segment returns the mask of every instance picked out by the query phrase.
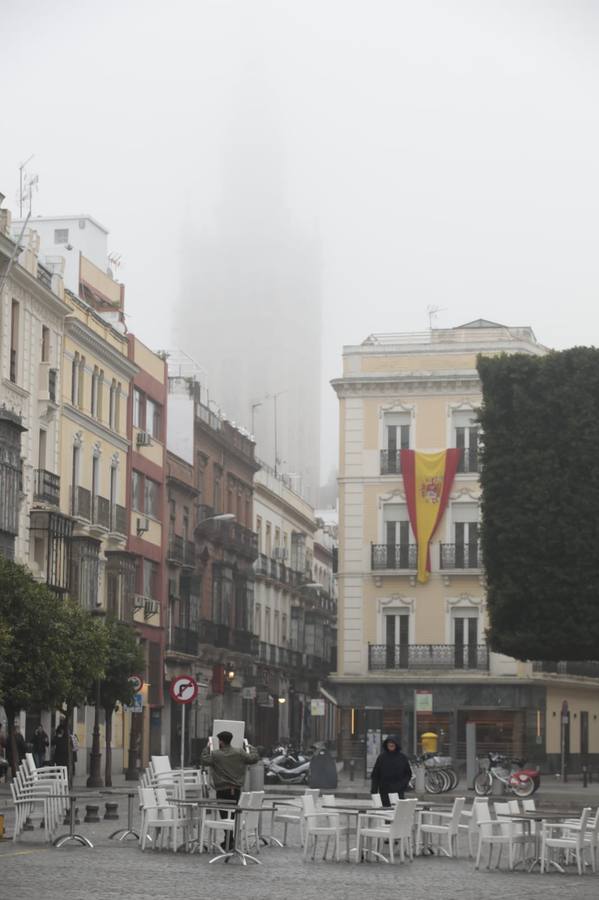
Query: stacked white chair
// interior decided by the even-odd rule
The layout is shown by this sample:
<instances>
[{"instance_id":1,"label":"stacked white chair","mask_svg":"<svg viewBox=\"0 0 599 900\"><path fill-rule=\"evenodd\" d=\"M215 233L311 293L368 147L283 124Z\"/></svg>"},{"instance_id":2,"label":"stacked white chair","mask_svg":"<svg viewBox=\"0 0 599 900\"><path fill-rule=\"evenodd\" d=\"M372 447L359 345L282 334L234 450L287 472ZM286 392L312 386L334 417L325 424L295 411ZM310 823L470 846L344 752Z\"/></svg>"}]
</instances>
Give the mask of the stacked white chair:
<instances>
[{"instance_id":1,"label":"stacked white chair","mask_svg":"<svg viewBox=\"0 0 599 900\"><path fill-rule=\"evenodd\" d=\"M482 808L484 818L490 818L488 803L488 798L484 797L475 797L471 807L462 809L461 818L459 825L458 830L466 833L468 841L469 858L475 858L477 853L478 845L479 826L476 811L477 806Z\"/></svg>"},{"instance_id":2,"label":"stacked white chair","mask_svg":"<svg viewBox=\"0 0 599 900\"><path fill-rule=\"evenodd\" d=\"M228 818L208 818L204 816L201 821L199 843L202 851L205 846L209 852L213 848L220 849L219 840L219 832L230 835L229 841L231 842L235 829L235 810L231 809L228 814ZM249 806L250 792L242 792L238 802L240 806Z\"/></svg>"},{"instance_id":3,"label":"stacked white chair","mask_svg":"<svg viewBox=\"0 0 599 900\"><path fill-rule=\"evenodd\" d=\"M588 823L591 811L590 807L585 807L578 822L563 822L557 823L543 822L541 837L541 874L549 867L552 850L559 850L575 857L579 876L584 873L584 852L588 849L592 867L596 871L596 856L594 850L592 832L588 832Z\"/></svg>"},{"instance_id":4,"label":"stacked white chair","mask_svg":"<svg viewBox=\"0 0 599 900\"><path fill-rule=\"evenodd\" d=\"M394 862L394 844L399 843L400 862L404 863L406 856L413 861L413 839L417 804L418 800L397 800L392 821L381 815L368 813L358 816L357 843L358 858L361 862L364 853L371 853L384 862ZM380 841L389 841L389 858L385 857L379 850ZM375 848L366 848L362 842L367 838L375 842Z\"/></svg>"},{"instance_id":5,"label":"stacked white chair","mask_svg":"<svg viewBox=\"0 0 599 900\"><path fill-rule=\"evenodd\" d=\"M15 810L15 826L13 840L18 840L24 829L28 819L39 819L43 825L46 840L50 840L68 806L68 796L69 787L66 767L52 766L37 769L31 754L26 754L10 787Z\"/></svg>"},{"instance_id":6,"label":"stacked white chair","mask_svg":"<svg viewBox=\"0 0 599 900\"><path fill-rule=\"evenodd\" d=\"M169 802L166 792L162 789L146 788L139 788L142 807L142 818L140 838L142 852L145 848L150 829L154 830L153 847L163 849L166 835L172 850L176 853L179 845L184 842L189 822L176 806Z\"/></svg>"},{"instance_id":7,"label":"stacked white chair","mask_svg":"<svg viewBox=\"0 0 599 900\"><path fill-rule=\"evenodd\" d=\"M258 855L260 851L260 821L262 805L265 791L254 791L249 793L247 805L249 809L237 814L241 816L239 827L243 848L246 853L250 853L250 843L252 843Z\"/></svg>"}]
</instances>

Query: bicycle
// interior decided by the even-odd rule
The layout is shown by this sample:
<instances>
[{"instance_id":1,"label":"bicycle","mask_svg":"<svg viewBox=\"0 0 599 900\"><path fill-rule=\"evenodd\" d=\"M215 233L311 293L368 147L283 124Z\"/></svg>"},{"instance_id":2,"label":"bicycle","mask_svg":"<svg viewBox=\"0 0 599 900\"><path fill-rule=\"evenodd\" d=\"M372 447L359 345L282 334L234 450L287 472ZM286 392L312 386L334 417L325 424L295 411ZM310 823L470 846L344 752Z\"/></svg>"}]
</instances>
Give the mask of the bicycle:
<instances>
[{"instance_id":1,"label":"bicycle","mask_svg":"<svg viewBox=\"0 0 599 900\"><path fill-rule=\"evenodd\" d=\"M521 769L523 764L521 760L510 759L497 753L488 753L489 768L480 772L475 778L474 783L475 793L479 796L488 796L491 792L495 780L502 783L508 791L521 798L531 797L538 785L537 773L530 770Z\"/></svg>"}]
</instances>

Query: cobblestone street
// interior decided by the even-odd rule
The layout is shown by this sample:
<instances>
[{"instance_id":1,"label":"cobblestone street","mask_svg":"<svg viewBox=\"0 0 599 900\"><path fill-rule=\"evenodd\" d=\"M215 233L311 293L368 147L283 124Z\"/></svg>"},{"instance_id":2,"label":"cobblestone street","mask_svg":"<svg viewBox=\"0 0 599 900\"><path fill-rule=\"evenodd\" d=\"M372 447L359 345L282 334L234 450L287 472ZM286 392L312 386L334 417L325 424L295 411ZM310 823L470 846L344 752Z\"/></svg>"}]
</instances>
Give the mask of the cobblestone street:
<instances>
[{"instance_id":1,"label":"cobblestone street","mask_svg":"<svg viewBox=\"0 0 599 900\"><path fill-rule=\"evenodd\" d=\"M505 900L534 900L575 897L579 900L595 900L599 894L599 875L588 874L581 878L573 874L510 873L505 870L476 872L470 859L451 860L441 857L416 859L414 863L394 866L372 863L362 865L330 862L303 862L296 829L290 833L291 848L265 848L261 853L262 866L215 863L209 866L207 855L147 851L142 854L136 842L111 842L108 836L116 826L112 821L94 825L83 823L77 829L94 841L94 850L70 844L58 850L43 843L39 829L25 834L21 843L0 842L0 899L4 900L19 893L36 894L47 900L114 900L204 900L209 897L232 897L254 900L277 898L284 900L341 900L348 897L377 898L401 896L402 900L485 900L489 898ZM120 803L120 826L126 821L125 802ZM11 813L6 821L10 831Z\"/></svg>"}]
</instances>

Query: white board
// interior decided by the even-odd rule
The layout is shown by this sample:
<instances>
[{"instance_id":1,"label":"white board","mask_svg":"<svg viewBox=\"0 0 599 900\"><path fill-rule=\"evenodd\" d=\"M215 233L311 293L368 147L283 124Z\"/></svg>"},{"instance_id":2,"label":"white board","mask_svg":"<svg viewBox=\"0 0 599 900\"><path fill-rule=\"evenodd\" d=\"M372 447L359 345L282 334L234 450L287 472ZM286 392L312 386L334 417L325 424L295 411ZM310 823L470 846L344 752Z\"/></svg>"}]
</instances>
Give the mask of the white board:
<instances>
[{"instance_id":1,"label":"white board","mask_svg":"<svg viewBox=\"0 0 599 900\"><path fill-rule=\"evenodd\" d=\"M221 720L216 719L213 721L212 734L213 745L214 749L218 749L218 741L217 734L223 731L229 731L233 736L231 746L237 749L242 749L245 735L245 721Z\"/></svg>"}]
</instances>

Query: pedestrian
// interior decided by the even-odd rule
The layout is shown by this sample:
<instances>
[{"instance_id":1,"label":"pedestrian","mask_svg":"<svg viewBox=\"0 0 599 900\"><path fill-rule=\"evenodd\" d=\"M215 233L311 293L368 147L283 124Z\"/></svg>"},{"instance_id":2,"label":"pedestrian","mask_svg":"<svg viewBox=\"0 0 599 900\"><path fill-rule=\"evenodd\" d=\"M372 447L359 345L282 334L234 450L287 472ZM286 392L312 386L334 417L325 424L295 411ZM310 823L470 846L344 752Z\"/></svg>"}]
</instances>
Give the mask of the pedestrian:
<instances>
[{"instance_id":1,"label":"pedestrian","mask_svg":"<svg viewBox=\"0 0 599 900\"><path fill-rule=\"evenodd\" d=\"M53 758L54 764L58 766L68 766L68 731L66 721L62 719L56 729L52 738Z\"/></svg>"},{"instance_id":2,"label":"pedestrian","mask_svg":"<svg viewBox=\"0 0 599 900\"><path fill-rule=\"evenodd\" d=\"M46 749L49 745L49 738L42 725L40 723L35 730L32 739L33 754L36 767L40 768L44 766L46 757Z\"/></svg>"},{"instance_id":3,"label":"pedestrian","mask_svg":"<svg viewBox=\"0 0 599 900\"><path fill-rule=\"evenodd\" d=\"M400 799L404 799L404 793L409 784L412 775L412 771L407 757L401 750L399 739L397 735L390 735L383 742L383 750L377 758L371 774L371 794L380 793L383 806L390 806L389 793L397 793Z\"/></svg>"},{"instance_id":4,"label":"pedestrian","mask_svg":"<svg viewBox=\"0 0 599 900\"><path fill-rule=\"evenodd\" d=\"M213 750L210 744L205 748L201 756L200 765L212 769L212 778L214 785L217 799L238 803L246 772L247 767L256 763L259 759L258 752L251 746L247 745L247 750L233 748L231 744L233 737L232 732L222 731L217 736L219 743L219 750ZM231 834L227 833L224 849L228 850L231 846ZM225 810L220 810L220 818L226 818L229 813Z\"/></svg>"},{"instance_id":5,"label":"pedestrian","mask_svg":"<svg viewBox=\"0 0 599 900\"><path fill-rule=\"evenodd\" d=\"M0 722L0 782L4 779L7 773L8 769L8 762L6 758L6 739L3 728L3 724Z\"/></svg>"},{"instance_id":6,"label":"pedestrian","mask_svg":"<svg viewBox=\"0 0 599 900\"><path fill-rule=\"evenodd\" d=\"M24 738L20 730L20 726L16 721L13 726L13 731L12 738L9 734L6 739L6 757L12 768L12 755L13 747L15 745L17 754L14 766L14 772L18 768L26 753L26 747Z\"/></svg>"}]
</instances>

